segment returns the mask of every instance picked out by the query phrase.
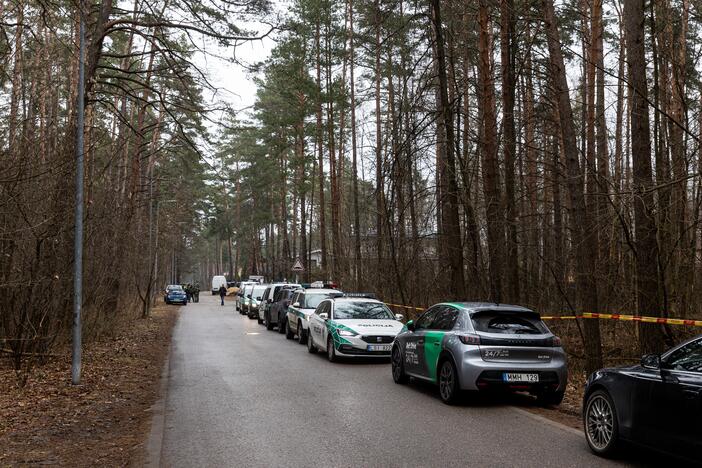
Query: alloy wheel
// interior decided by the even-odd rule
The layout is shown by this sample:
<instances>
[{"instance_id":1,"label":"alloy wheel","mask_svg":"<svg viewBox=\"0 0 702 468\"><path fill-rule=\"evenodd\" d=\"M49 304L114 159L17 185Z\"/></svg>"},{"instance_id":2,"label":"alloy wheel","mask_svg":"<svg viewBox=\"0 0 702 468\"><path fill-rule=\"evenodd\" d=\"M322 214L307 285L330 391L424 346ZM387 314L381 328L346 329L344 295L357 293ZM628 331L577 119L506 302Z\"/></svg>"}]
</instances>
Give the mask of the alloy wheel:
<instances>
[{"instance_id":1,"label":"alloy wheel","mask_svg":"<svg viewBox=\"0 0 702 468\"><path fill-rule=\"evenodd\" d=\"M602 395L596 395L590 399L588 405L586 415L586 432L588 439L593 446L600 450L606 449L611 442L614 432L613 411L610 402Z\"/></svg>"},{"instance_id":2,"label":"alloy wheel","mask_svg":"<svg viewBox=\"0 0 702 468\"><path fill-rule=\"evenodd\" d=\"M440 392L441 396L444 401L451 401L455 387L455 377L452 365L447 361L441 367L439 383L440 387Z\"/></svg>"},{"instance_id":3,"label":"alloy wheel","mask_svg":"<svg viewBox=\"0 0 702 468\"><path fill-rule=\"evenodd\" d=\"M401 377L402 371L402 357L398 347L394 347L392 354L392 370L393 376L395 381L399 381Z\"/></svg>"}]
</instances>

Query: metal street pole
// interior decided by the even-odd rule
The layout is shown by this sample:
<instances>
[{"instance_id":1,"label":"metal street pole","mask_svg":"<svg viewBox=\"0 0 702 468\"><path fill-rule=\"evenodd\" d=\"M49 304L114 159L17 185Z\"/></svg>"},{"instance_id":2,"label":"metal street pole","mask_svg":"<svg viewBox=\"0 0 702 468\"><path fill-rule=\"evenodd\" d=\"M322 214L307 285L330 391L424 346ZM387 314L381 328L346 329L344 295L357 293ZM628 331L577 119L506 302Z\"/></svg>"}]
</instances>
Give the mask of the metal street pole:
<instances>
[{"instance_id":1,"label":"metal street pole","mask_svg":"<svg viewBox=\"0 0 702 468\"><path fill-rule=\"evenodd\" d=\"M81 315L82 293L82 265L83 243L83 188L84 166L84 107L85 29L84 6L83 1L79 1L80 24L79 31L79 64L76 139L76 168L75 211L74 265L73 343L72 364L72 385L80 384L82 353L82 334Z\"/></svg>"}]
</instances>

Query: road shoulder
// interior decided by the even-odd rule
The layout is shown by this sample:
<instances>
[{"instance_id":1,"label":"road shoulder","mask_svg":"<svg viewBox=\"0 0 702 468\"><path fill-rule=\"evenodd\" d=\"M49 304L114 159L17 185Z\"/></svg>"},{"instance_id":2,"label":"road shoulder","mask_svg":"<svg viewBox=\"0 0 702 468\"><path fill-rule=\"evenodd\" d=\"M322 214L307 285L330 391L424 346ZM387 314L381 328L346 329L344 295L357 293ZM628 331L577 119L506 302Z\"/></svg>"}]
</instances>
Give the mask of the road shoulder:
<instances>
[{"instance_id":1,"label":"road shoulder","mask_svg":"<svg viewBox=\"0 0 702 468\"><path fill-rule=\"evenodd\" d=\"M57 355L35 370L24 388L17 388L15 379L7 361L0 363L0 465L53 464L68 466L113 466L142 465L145 459L146 443L151 425L152 408L161 393L161 373L169 352L172 329L178 314L178 306L156 307L151 318L131 321L110 337L87 343L84 347L82 385L70 386L70 354L66 352Z\"/></svg>"}]
</instances>

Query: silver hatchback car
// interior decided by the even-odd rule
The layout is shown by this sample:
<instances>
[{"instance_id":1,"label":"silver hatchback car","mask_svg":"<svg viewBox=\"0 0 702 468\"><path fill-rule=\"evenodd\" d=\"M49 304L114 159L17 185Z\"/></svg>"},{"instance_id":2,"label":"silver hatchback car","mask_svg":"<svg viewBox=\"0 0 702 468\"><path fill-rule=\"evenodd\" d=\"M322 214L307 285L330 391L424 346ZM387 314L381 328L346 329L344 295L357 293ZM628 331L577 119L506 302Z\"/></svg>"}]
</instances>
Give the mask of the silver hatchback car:
<instances>
[{"instance_id":1,"label":"silver hatchback car","mask_svg":"<svg viewBox=\"0 0 702 468\"><path fill-rule=\"evenodd\" d=\"M406 383L410 376L438 384L442 402L453 403L462 390L485 391L523 391L535 394L541 404L556 405L562 401L567 383L567 366L566 357L559 338L553 335L536 312L519 306L485 303L442 303L430 307L415 322L409 321L395 339L391 356L393 380L397 383Z\"/></svg>"}]
</instances>

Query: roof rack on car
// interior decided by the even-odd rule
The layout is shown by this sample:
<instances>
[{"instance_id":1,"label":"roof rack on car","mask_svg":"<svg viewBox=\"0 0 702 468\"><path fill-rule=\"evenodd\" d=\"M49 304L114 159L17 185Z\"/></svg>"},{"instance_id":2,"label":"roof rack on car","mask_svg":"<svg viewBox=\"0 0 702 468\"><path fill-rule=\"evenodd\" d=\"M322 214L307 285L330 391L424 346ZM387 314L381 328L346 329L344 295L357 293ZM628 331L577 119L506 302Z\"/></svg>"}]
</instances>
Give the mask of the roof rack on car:
<instances>
[{"instance_id":1,"label":"roof rack on car","mask_svg":"<svg viewBox=\"0 0 702 468\"><path fill-rule=\"evenodd\" d=\"M364 298L371 299L376 299L376 295L373 293L357 292L355 293L344 293L343 296L346 297Z\"/></svg>"}]
</instances>

